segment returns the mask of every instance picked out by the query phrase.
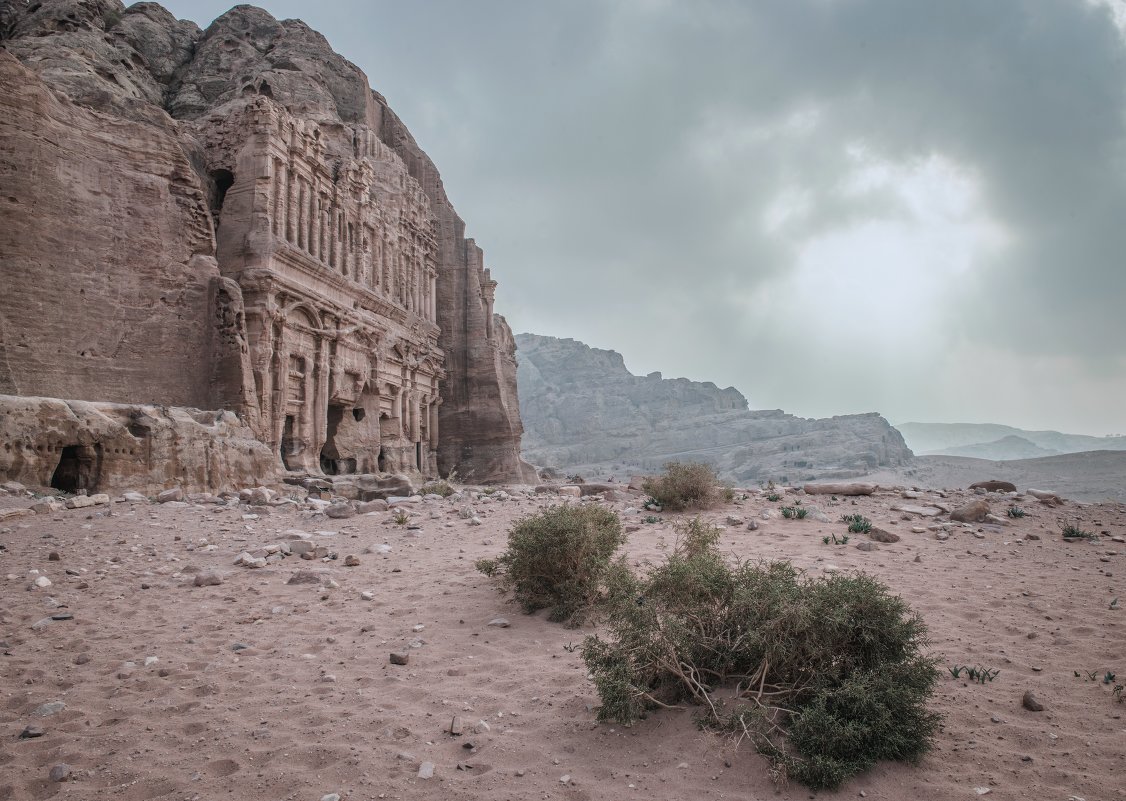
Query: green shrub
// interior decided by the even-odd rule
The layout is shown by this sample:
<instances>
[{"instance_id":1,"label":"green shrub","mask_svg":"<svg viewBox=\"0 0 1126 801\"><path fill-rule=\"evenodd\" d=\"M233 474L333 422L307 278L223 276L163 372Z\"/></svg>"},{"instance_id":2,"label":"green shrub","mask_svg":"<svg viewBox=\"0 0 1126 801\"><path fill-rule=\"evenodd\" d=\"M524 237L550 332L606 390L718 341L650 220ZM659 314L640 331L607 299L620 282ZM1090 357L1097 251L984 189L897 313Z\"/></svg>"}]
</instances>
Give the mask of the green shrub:
<instances>
[{"instance_id":1,"label":"green shrub","mask_svg":"<svg viewBox=\"0 0 1126 801\"><path fill-rule=\"evenodd\" d=\"M715 504L718 496L717 485L718 478L713 468L706 464L672 462L665 464L665 473L661 476L645 480L643 490L664 509L671 511L682 511L692 509L707 509Z\"/></svg>"},{"instance_id":2,"label":"green shrub","mask_svg":"<svg viewBox=\"0 0 1126 801\"><path fill-rule=\"evenodd\" d=\"M788 562L728 564L714 547L719 532L697 520L682 527L676 548L666 561L641 578L621 569L611 576L607 637L587 637L582 653L601 700L598 718L627 724L658 708L690 703L701 705L703 724L751 742L772 760L772 775L791 777L813 788L832 788L882 759L915 760L929 748L940 718L925 707L939 675L934 661L920 654L927 637L922 620L875 579L862 575L807 579Z\"/></svg>"},{"instance_id":3,"label":"green shrub","mask_svg":"<svg viewBox=\"0 0 1126 801\"><path fill-rule=\"evenodd\" d=\"M494 560L481 560L475 566L486 575L499 576L506 587L513 591L515 599L528 614L543 608L550 608L549 619L577 624L598 604L614 552L626 541L619 519L613 511L594 504L553 506L517 521L509 533L507 550Z\"/></svg>"},{"instance_id":4,"label":"green shrub","mask_svg":"<svg viewBox=\"0 0 1126 801\"><path fill-rule=\"evenodd\" d=\"M1008 517L1013 518L1022 518L1026 516L1026 512L1023 508L1014 505L1010 507L1007 511Z\"/></svg>"},{"instance_id":5,"label":"green shrub","mask_svg":"<svg viewBox=\"0 0 1126 801\"><path fill-rule=\"evenodd\" d=\"M800 504L793 506L783 506L780 510L784 518L789 519L804 519L808 514L808 510L802 506Z\"/></svg>"},{"instance_id":6,"label":"green shrub","mask_svg":"<svg viewBox=\"0 0 1126 801\"><path fill-rule=\"evenodd\" d=\"M871 521L862 515L858 514L846 515L841 516L841 522L848 523L848 530L853 533L867 533L871 531L872 527Z\"/></svg>"},{"instance_id":7,"label":"green shrub","mask_svg":"<svg viewBox=\"0 0 1126 801\"><path fill-rule=\"evenodd\" d=\"M1093 541L1098 541L1098 534L1084 530L1073 524L1067 524L1062 529L1062 536L1065 538L1085 539Z\"/></svg>"},{"instance_id":8,"label":"green shrub","mask_svg":"<svg viewBox=\"0 0 1126 801\"><path fill-rule=\"evenodd\" d=\"M776 492L772 492L766 495L766 499L771 502L775 502L780 501L782 496Z\"/></svg>"}]
</instances>

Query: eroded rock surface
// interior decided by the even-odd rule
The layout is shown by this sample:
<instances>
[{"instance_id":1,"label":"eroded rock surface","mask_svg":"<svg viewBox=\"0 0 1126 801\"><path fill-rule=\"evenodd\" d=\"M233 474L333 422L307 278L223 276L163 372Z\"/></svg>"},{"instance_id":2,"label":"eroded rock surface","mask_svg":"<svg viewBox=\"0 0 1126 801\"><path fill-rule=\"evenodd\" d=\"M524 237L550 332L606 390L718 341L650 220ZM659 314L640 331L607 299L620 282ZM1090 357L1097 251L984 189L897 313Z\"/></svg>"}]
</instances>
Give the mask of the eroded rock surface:
<instances>
[{"instance_id":1,"label":"eroded rock surface","mask_svg":"<svg viewBox=\"0 0 1126 801\"><path fill-rule=\"evenodd\" d=\"M48 0L0 5L0 176L3 186L0 250L6 289L0 300L0 392L13 395L232 410L272 455L272 468L331 474L380 471L449 472L480 482L528 479L532 474L521 458L513 335L492 306L496 283L446 196L436 168L364 75L300 20L276 20L262 9L238 5L202 31L151 2L124 7L118 0ZM39 430L39 445L53 441Z\"/></svg>"}]
</instances>

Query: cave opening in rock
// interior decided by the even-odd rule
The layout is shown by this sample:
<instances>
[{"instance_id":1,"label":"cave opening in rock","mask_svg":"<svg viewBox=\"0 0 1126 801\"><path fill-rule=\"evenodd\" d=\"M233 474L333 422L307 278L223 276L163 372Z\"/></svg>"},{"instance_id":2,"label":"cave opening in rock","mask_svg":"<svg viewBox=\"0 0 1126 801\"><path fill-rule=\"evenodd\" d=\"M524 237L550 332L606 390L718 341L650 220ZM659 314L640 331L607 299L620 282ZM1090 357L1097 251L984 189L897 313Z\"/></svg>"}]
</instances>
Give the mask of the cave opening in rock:
<instances>
[{"instance_id":1,"label":"cave opening in rock","mask_svg":"<svg viewBox=\"0 0 1126 801\"><path fill-rule=\"evenodd\" d=\"M59 462L52 474L49 486L64 492L74 494L82 490L89 492L96 490L100 455L100 446L86 446L74 444L65 446L61 449Z\"/></svg>"},{"instance_id":2,"label":"cave opening in rock","mask_svg":"<svg viewBox=\"0 0 1126 801\"><path fill-rule=\"evenodd\" d=\"M294 431L295 419L293 415L286 415L280 445L280 455L284 466L286 470L291 470L294 468L289 464L288 457L294 453Z\"/></svg>"},{"instance_id":3,"label":"cave opening in rock","mask_svg":"<svg viewBox=\"0 0 1126 801\"><path fill-rule=\"evenodd\" d=\"M354 473L356 468L356 458L342 458L335 441L341 423L344 417L345 407L340 405L330 404L327 411L327 426L325 443L321 451L320 457L321 471L327 475L338 475Z\"/></svg>"},{"instance_id":4,"label":"cave opening in rock","mask_svg":"<svg viewBox=\"0 0 1126 801\"><path fill-rule=\"evenodd\" d=\"M222 207L225 199L226 194L233 184L235 179L234 175L230 170L219 168L211 171L210 176L213 182L213 189L211 207L212 215L216 226L218 226Z\"/></svg>"}]
</instances>

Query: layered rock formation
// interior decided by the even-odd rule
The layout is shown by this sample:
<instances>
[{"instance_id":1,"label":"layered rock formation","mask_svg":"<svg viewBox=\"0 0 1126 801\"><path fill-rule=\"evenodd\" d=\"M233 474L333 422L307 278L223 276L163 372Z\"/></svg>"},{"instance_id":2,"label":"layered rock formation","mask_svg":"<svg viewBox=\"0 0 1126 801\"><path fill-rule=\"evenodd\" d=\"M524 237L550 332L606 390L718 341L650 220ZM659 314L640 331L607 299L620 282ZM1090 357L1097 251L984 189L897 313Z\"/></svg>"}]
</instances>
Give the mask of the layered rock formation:
<instances>
[{"instance_id":1,"label":"layered rock formation","mask_svg":"<svg viewBox=\"0 0 1126 801\"><path fill-rule=\"evenodd\" d=\"M6 292L0 299L0 394L234 410L274 457L274 467L328 473L383 470L455 471L476 481L527 480L530 471L519 459L520 430L511 331L491 307L495 284L446 195L435 167L359 69L331 50L324 38L297 20L277 21L261 9L238 5L203 31L150 2L125 8L116 0L47 0L4 4L0 16L0 177L3 187L0 256Z\"/></svg>"},{"instance_id":2,"label":"layered rock formation","mask_svg":"<svg viewBox=\"0 0 1126 801\"><path fill-rule=\"evenodd\" d=\"M696 461L712 464L723 478L738 482L858 475L875 468L896 466L910 462L912 455L899 433L877 414L851 415L818 420L798 418L780 411L750 411L745 397L734 388L720 389L715 384L663 378L658 372L644 377L629 374L619 353L589 347L574 340L519 333L517 337L521 413L526 429L524 441L526 459L538 465L584 472L625 474L658 471L667 460Z\"/></svg>"}]
</instances>

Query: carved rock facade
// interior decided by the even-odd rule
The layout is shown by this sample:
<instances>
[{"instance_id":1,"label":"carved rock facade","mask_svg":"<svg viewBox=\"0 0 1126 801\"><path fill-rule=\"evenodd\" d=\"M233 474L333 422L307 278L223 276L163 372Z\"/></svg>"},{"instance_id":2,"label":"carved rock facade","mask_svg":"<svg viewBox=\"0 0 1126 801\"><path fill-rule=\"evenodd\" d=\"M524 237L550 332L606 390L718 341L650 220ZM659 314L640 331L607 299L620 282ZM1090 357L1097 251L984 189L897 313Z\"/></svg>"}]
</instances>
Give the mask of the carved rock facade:
<instances>
[{"instance_id":1,"label":"carved rock facade","mask_svg":"<svg viewBox=\"0 0 1126 801\"><path fill-rule=\"evenodd\" d=\"M453 470L478 482L530 479L529 467L519 459L520 426L512 333L492 308L495 283L447 198L436 169L363 75L301 21L277 21L260 9L238 5L203 32L150 2L125 8L117 0L51 0L37 4L3 4L0 59L0 173L4 183L0 262L8 291L0 300L0 394L234 410L279 469L330 473L416 470L428 474Z\"/></svg>"}]
</instances>

